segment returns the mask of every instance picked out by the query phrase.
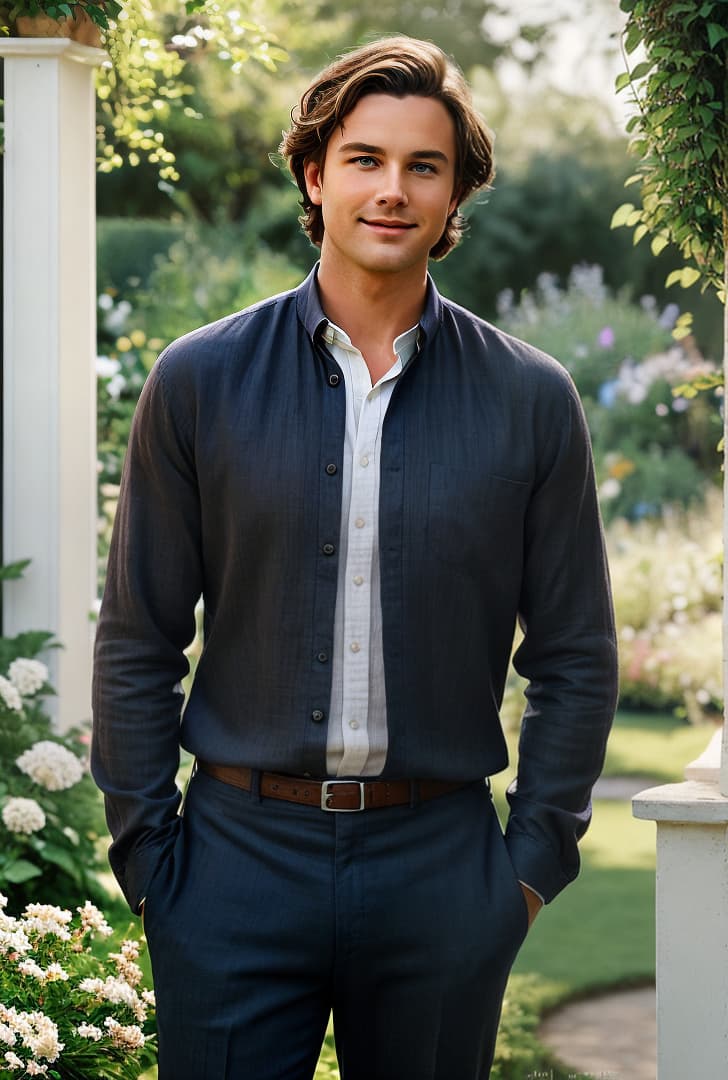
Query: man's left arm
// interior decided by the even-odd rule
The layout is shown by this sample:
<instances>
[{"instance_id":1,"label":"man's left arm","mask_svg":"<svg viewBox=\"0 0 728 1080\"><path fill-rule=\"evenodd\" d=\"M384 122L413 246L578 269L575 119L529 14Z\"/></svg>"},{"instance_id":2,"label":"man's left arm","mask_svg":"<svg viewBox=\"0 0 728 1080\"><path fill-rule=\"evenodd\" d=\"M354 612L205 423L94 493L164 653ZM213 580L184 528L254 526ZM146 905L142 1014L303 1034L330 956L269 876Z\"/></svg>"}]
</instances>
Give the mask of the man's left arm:
<instances>
[{"instance_id":1,"label":"man's left arm","mask_svg":"<svg viewBox=\"0 0 728 1080\"><path fill-rule=\"evenodd\" d=\"M591 815L591 790L601 770L617 697L616 639L607 565L587 426L578 396L568 381L568 422L552 426L549 449L543 452L543 470L528 508L525 527L525 560L519 617L525 638L514 656L514 667L528 680L527 703L520 736L517 778L508 790L510 811L505 840L519 880L537 894L533 899L534 914L541 896L547 903L576 876L579 868L578 841L587 829Z\"/></svg>"}]
</instances>

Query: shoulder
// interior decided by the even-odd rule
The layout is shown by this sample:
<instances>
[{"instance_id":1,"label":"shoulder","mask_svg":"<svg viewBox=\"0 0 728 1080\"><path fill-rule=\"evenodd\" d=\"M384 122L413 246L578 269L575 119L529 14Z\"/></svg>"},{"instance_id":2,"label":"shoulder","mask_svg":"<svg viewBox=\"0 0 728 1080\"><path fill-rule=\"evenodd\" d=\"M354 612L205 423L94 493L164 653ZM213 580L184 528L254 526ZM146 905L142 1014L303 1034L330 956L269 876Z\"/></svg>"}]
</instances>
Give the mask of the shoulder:
<instances>
[{"instance_id":1,"label":"shoulder","mask_svg":"<svg viewBox=\"0 0 728 1080\"><path fill-rule=\"evenodd\" d=\"M517 388L541 394L545 392L578 401L578 395L570 373L558 360L526 342L509 334L449 299L442 298L442 348L451 349L455 343L467 353L468 364L474 376L483 375L511 383Z\"/></svg>"},{"instance_id":2,"label":"shoulder","mask_svg":"<svg viewBox=\"0 0 728 1080\"><path fill-rule=\"evenodd\" d=\"M164 350L156 364L158 377L165 381L170 377L176 378L211 374L211 369L224 367L254 353L254 346L263 339L283 338L295 332L297 290L290 290L263 300L249 307L191 331L174 341Z\"/></svg>"}]
</instances>

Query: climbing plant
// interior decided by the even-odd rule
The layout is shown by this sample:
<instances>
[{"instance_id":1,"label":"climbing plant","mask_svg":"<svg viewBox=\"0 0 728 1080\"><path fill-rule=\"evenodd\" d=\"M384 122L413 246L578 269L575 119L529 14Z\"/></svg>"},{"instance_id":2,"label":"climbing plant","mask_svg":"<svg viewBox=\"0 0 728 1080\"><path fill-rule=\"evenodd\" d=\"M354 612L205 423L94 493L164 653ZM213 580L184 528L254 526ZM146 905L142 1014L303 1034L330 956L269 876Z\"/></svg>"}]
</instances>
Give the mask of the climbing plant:
<instances>
[{"instance_id":1,"label":"climbing plant","mask_svg":"<svg viewBox=\"0 0 728 1080\"><path fill-rule=\"evenodd\" d=\"M632 153L640 159L636 172L629 182L639 185L642 206L626 203L616 211L611 224L633 226L635 244L649 234L655 255L669 244L676 245L686 261L684 267L673 272L667 280L686 287L700 280L704 289L710 287L725 301L725 255L728 232L728 0L621 0L621 7L628 15L623 36L623 47L627 66L633 56L638 61L617 77L616 90L630 90L636 110L628 122Z\"/></svg>"}]
</instances>

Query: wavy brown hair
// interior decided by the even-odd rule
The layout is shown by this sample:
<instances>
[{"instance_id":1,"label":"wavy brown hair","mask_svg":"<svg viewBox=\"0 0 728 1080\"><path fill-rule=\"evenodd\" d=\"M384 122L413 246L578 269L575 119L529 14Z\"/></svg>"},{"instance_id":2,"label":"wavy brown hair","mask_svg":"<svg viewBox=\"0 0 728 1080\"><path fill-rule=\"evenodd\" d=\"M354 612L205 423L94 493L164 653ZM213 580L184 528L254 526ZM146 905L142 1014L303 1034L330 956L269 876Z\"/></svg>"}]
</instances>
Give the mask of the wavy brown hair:
<instances>
[{"instance_id":1,"label":"wavy brown hair","mask_svg":"<svg viewBox=\"0 0 728 1080\"><path fill-rule=\"evenodd\" d=\"M443 234L429 253L433 259L441 259L460 241L466 222L458 211L460 205L473 193L487 186L494 175L492 134L475 109L470 89L460 69L434 44L405 36L381 39L343 54L319 74L303 95L298 106L293 110L291 127L284 135L279 149L300 189L303 214L299 219L312 244L320 246L325 232L321 208L311 202L307 191L304 170L307 161L315 161L322 169L329 137L364 96L375 93L402 97L412 95L436 98L447 108L454 122L456 138L455 186L458 206L450 216Z\"/></svg>"}]
</instances>

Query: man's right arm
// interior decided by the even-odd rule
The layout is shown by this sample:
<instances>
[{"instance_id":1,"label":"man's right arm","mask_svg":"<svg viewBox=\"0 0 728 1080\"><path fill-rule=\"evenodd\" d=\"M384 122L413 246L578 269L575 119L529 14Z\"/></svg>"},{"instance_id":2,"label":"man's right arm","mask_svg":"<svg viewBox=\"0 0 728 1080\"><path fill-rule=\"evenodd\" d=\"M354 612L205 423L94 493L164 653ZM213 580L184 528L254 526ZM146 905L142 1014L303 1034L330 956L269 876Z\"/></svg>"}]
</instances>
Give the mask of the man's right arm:
<instances>
[{"instance_id":1,"label":"man's right arm","mask_svg":"<svg viewBox=\"0 0 728 1080\"><path fill-rule=\"evenodd\" d=\"M107 821L114 840L108 858L131 908L137 912L155 868L173 844L179 824L177 813L180 797L175 781L179 760L179 723L182 701L178 685L189 669L183 651L194 637L194 608L202 590L200 510L194 458L194 394L173 394L165 353L148 377L136 411L127 452L96 639L93 696L94 725L91 758L92 774L105 795Z\"/></svg>"}]
</instances>

